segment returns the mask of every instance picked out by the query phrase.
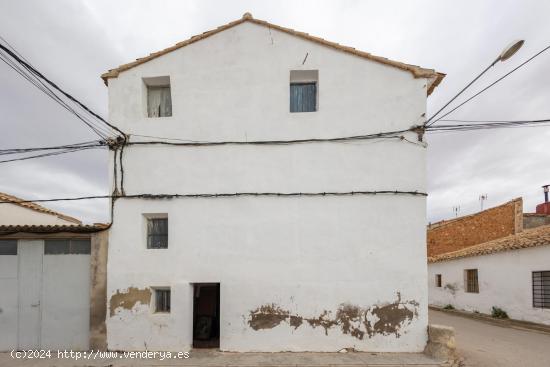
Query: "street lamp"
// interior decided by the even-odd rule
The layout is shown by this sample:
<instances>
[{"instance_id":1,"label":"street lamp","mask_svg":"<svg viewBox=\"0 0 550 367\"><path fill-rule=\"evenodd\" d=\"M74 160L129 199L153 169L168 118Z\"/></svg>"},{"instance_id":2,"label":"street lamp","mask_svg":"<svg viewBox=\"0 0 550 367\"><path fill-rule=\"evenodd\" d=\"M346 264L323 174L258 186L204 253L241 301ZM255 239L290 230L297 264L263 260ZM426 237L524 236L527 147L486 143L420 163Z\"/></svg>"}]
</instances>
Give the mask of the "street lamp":
<instances>
[{"instance_id":1,"label":"street lamp","mask_svg":"<svg viewBox=\"0 0 550 367\"><path fill-rule=\"evenodd\" d=\"M430 124L430 120L431 121L443 110L459 96L474 83L493 66L500 61L504 62L513 56L524 44L524 40L518 40L509 44L491 64L485 69L467 85L457 94L439 110L426 121L424 125L427 127L434 123L435 121Z\"/></svg>"}]
</instances>

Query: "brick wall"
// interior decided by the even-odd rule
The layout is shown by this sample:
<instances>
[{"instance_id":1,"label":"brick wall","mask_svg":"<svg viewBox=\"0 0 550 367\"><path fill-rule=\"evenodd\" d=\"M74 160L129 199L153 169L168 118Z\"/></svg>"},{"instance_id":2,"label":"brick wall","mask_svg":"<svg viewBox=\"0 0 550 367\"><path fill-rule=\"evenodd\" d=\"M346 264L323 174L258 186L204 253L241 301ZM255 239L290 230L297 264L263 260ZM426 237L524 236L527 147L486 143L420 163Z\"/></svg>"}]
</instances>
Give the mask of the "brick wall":
<instances>
[{"instance_id":1,"label":"brick wall","mask_svg":"<svg viewBox=\"0 0 550 367\"><path fill-rule=\"evenodd\" d=\"M438 222L428 226L427 237L428 257L444 253L459 250L463 248L521 232L523 229L523 209L522 198L518 198L499 206L485 210L476 214L466 216L451 220Z\"/></svg>"}]
</instances>

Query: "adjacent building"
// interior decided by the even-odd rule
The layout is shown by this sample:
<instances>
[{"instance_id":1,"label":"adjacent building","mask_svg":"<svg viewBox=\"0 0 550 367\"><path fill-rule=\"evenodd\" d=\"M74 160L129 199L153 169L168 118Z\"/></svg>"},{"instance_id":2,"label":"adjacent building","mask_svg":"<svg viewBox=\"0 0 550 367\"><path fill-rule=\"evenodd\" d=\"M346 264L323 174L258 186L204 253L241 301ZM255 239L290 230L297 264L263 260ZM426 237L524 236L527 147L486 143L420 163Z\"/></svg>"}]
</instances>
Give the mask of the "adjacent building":
<instances>
[{"instance_id":1,"label":"adjacent building","mask_svg":"<svg viewBox=\"0 0 550 367\"><path fill-rule=\"evenodd\" d=\"M38 204L29 202L11 195L0 193L0 288L2 292L0 299L0 351L48 349L62 349L85 350L105 347L105 303L107 239L105 230L108 226L103 224L84 225L78 219L56 212Z\"/></svg>"},{"instance_id":2,"label":"adjacent building","mask_svg":"<svg viewBox=\"0 0 550 367\"><path fill-rule=\"evenodd\" d=\"M248 12L242 18L105 73L103 77L109 89L109 119L128 135L124 143L112 145L111 164L115 193L122 196L113 202L113 223L109 233L107 305L107 346L114 350L184 350L194 347L217 347L226 351L337 351L348 346L363 351L422 352L427 341L426 198L426 148L421 129L411 132L425 121L426 99L445 75L432 70L397 62L253 18Z\"/></svg>"},{"instance_id":3,"label":"adjacent building","mask_svg":"<svg viewBox=\"0 0 550 367\"><path fill-rule=\"evenodd\" d=\"M443 307L449 305L462 310L491 314L494 307L505 311L510 318L550 325L550 215L543 213L523 213L521 197L512 201L476 214L432 225L428 230L428 264L429 298L430 304Z\"/></svg>"}]
</instances>

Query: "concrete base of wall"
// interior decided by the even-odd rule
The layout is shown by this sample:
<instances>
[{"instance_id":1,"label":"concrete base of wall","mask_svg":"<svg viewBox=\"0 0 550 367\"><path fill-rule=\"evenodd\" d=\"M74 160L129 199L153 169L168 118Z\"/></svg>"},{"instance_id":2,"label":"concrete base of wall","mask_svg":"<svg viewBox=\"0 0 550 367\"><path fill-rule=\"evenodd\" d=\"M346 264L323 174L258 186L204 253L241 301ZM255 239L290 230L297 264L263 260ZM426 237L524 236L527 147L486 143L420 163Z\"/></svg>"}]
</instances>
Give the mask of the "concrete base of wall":
<instances>
[{"instance_id":1,"label":"concrete base of wall","mask_svg":"<svg viewBox=\"0 0 550 367\"><path fill-rule=\"evenodd\" d=\"M436 359L451 362L451 363L457 360L456 348L455 333L454 328L447 326L433 324L428 326L428 333L429 339L425 349L424 353L429 356Z\"/></svg>"}]
</instances>

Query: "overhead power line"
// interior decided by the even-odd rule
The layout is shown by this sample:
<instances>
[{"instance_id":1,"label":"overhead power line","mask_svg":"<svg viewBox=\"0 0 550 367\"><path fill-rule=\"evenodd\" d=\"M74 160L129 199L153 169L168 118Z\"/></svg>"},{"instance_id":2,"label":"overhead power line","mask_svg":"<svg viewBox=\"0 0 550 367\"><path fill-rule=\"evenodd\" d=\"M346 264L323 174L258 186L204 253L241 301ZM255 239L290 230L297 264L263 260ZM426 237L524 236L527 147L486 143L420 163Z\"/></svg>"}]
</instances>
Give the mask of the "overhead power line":
<instances>
[{"instance_id":1,"label":"overhead power line","mask_svg":"<svg viewBox=\"0 0 550 367\"><path fill-rule=\"evenodd\" d=\"M55 146L39 147L23 148L16 148L0 149L0 155L22 154L32 152L42 151L59 150L73 148L85 147L98 146L106 146L106 143L102 141L97 140L95 141L91 141L79 143L65 145Z\"/></svg>"},{"instance_id":2,"label":"overhead power line","mask_svg":"<svg viewBox=\"0 0 550 367\"><path fill-rule=\"evenodd\" d=\"M549 126L550 119L542 119L538 120L504 120L496 121L494 120L490 121L476 120L472 121L464 120L450 120L448 121L461 122L476 122L474 123L453 124L432 126L426 128L426 132L455 131L466 131L488 129L527 127L544 126Z\"/></svg>"},{"instance_id":3,"label":"overhead power line","mask_svg":"<svg viewBox=\"0 0 550 367\"><path fill-rule=\"evenodd\" d=\"M543 49L535 54L519 65L478 92L455 107L438 118L426 124L426 126L429 127L441 120L464 105L483 93L516 71L524 66L543 53L550 49L550 46L548 46ZM458 95L457 95L448 103L441 109L435 114L437 115L454 100ZM469 87L473 82L468 85Z\"/></svg>"},{"instance_id":4,"label":"overhead power line","mask_svg":"<svg viewBox=\"0 0 550 367\"><path fill-rule=\"evenodd\" d=\"M96 145L98 146L91 146L75 148L68 149L45 153L34 155L22 157L9 159L5 160L0 160L0 164L3 163L7 163L11 162L27 160L32 159L59 155L69 153L86 150L92 149L96 149L104 147L105 146Z\"/></svg>"},{"instance_id":5,"label":"overhead power line","mask_svg":"<svg viewBox=\"0 0 550 367\"><path fill-rule=\"evenodd\" d=\"M5 63L34 85L59 103L59 97L48 87L42 82L44 82L60 93L69 100L75 104L86 112L112 129L125 136L125 134L118 128L108 122L84 104L70 94L66 92L45 76L29 63L23 59L17 51L11 47L12 49L0 44L0 49L12 59L20 65L29 73L33 75L37 78L34 83L23 69L19 68L4 57L1 58ZM80 118L84 122L97 133L101 136L98 132L96 127L92 127L92 123L84 121L86 119ZM36 81L37 79L40 84L40 87ZM71 109L74 114L76 112Z\"/></svg>"}]
</instances>

